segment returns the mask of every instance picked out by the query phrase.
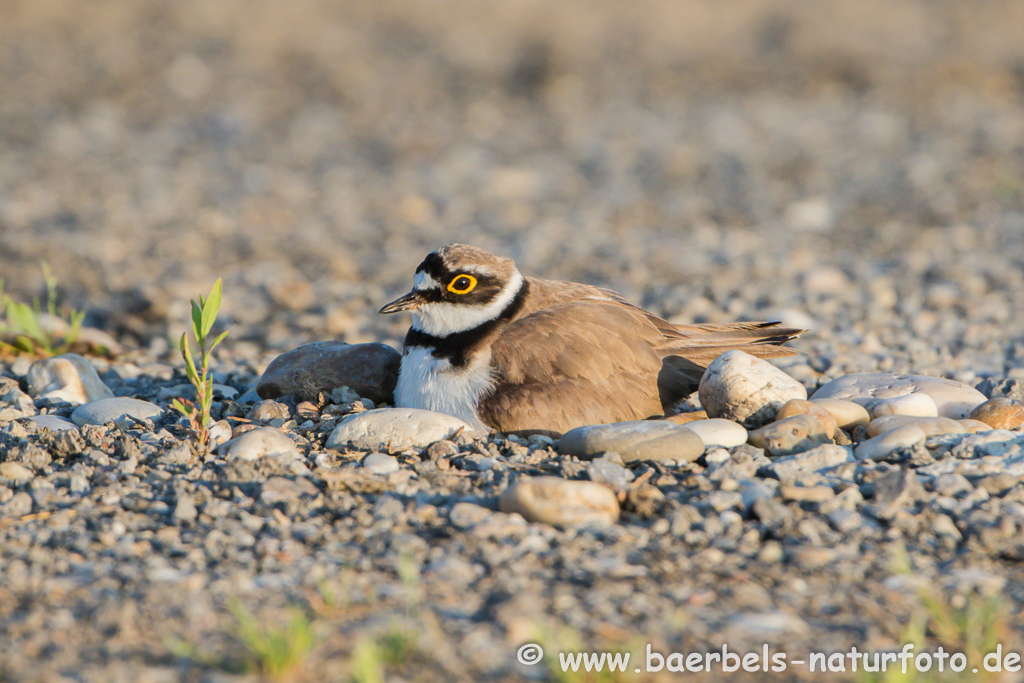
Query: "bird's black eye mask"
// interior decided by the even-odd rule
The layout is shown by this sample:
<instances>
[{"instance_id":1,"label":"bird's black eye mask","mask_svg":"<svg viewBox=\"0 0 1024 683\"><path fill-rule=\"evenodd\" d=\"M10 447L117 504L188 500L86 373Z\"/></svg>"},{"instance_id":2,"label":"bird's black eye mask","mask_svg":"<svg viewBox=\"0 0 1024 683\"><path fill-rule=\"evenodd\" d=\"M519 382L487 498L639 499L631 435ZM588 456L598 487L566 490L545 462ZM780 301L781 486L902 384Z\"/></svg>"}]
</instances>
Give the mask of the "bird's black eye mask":
<instances>
[{"instance_id":1,"label":"bird's black eye mask","mask_svg":"<svg viewBox=\"0 0 1024 683\"><path fill-rule=\"evenodd\" d=\"M420 292L427 302L434 303L443 301L453 303L478 304L486 304L496 298L503 288L497 277L475 272L454 271L446 267L441 257L435 252L427 255L417 268L416 273L424 272L441 286ZM460 282L454 287L448 286L456 282L460 275L464 275L472 280L474 284L467 291L461 292L465 283Z\"/></svg>"}]
</instances>

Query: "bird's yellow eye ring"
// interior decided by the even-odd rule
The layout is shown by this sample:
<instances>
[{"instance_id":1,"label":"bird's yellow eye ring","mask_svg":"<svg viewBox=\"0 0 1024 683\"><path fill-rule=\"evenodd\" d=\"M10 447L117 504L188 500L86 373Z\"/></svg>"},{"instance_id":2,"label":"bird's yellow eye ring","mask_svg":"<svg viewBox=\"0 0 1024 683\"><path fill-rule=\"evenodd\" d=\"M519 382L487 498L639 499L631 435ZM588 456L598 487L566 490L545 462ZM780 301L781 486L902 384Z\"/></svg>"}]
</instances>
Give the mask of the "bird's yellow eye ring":
<instances>
[{"instance_id":1,"label":"bird's yellow eye ring","mask_svg":"<svg viewBox=\"0 0 1024 683\"><path fill-rule=\"evenodd\" d=\"M466 294L473 290L477 284L476 278L471 275L465 274L460 274L453 278L447 287L448 291L458 295Z\"/></svg>"}]
</instances>

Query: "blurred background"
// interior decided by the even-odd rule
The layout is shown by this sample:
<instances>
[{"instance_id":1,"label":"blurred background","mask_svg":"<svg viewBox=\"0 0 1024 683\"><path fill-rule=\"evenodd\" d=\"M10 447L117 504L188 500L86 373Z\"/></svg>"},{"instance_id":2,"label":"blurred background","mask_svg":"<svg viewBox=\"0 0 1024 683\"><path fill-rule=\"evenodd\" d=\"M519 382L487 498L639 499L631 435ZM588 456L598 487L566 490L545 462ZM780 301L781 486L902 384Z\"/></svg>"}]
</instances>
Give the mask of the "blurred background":
<instances>
[{"instance_id":1,"label":"blurred background","mask_svg":"<svg viewBox=\"0 0 1024 683\"><path fill-rule=\"evenodd\" d=\"M223 276L232 343L261 354L324 338L399 342L407 320L379 319L377 307L410 285L413 270L425 253L446 242L469 242L515 257L527 273L605 284L673 319L710 320L799 314L822 331L855 330L850 345L885 346L885 338L863 341L868 328L907 320L956 349L987 343L978 325L1014 334L1024 314L1024 39L1024 2L1008 0L729 0L517 0L291 0L283 2L252 0L5 0L0 6L0 273L8 293L26 299L44 292L40 260L50 263L68 301L125 344L163 355L183 328L189 301Z\"/></svg>"}]
</instances>

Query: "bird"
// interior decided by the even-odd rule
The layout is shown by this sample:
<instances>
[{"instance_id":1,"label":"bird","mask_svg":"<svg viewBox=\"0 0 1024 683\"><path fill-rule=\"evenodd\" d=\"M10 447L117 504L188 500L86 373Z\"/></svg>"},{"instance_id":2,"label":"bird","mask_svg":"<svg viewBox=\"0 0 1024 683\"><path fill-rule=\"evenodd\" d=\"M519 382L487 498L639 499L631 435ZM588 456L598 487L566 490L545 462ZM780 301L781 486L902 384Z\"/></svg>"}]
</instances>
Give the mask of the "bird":
<instances>
[{"instance_id":1,"label":"bird","mask_svg":"<svg viewBox=\"0 0 1024 683\"><path fill-rule=\"evenodd\" d=\"M415 270L413 290L380 308L381 315L412 311L412 323L404 340L400 369L394 394L396 407L419 408L456 416L474 428L505 433L539 433L559 435L579 426L645 419L665 415L675 403L695 392L710 361L734 348L765 359L795 355L798 351L780 345L797 337L803 330L781 327L779 322L749 322L675 325L625 300L614 291L587 284L523 276L513 260L466 244L450 244L428 254Z\"/></svg>"}]
</instances>

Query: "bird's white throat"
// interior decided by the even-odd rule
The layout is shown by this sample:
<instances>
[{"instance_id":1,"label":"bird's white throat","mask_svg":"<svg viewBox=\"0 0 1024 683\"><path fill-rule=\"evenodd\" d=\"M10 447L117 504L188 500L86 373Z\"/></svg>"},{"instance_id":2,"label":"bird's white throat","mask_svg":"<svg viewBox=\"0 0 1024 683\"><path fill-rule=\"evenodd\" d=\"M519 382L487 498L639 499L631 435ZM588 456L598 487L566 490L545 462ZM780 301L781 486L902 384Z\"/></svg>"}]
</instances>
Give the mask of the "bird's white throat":
<instances>
[{"instance_id":1,"label":"bird's white throat","mask_svg":"<svg viewBox=\"0 0 1024 683\"><path fill-rule=\"evenodd\" d=\"M490 353L482 353L476 361L463 368L454 368L447 359L434 357L431 348L415 346L405 350L395 391L395 406L417 408L454 415L477 429L487 429L477 415L477 406L482 396L493 387L493 377L489 362Z\"/></svg>"},{"instance_id":2,"label":"bird's white throat","mask_svg":"<svg viewBox=\"0 0 1024 683\"><path fill-rule=\"evenodd\" d=\"M416 330L437 337L445 337L451 334L470 330L497 318L513 300L523 285L523 276L515 269L509 281L494 300L484 305L475 305L443 302L423 303L413 313L412 327ZM415 284L417 289L425 289L432 284L436 286L435 282L427 276L421 279L419 273Z\"/></svg>"}]
</instances>

